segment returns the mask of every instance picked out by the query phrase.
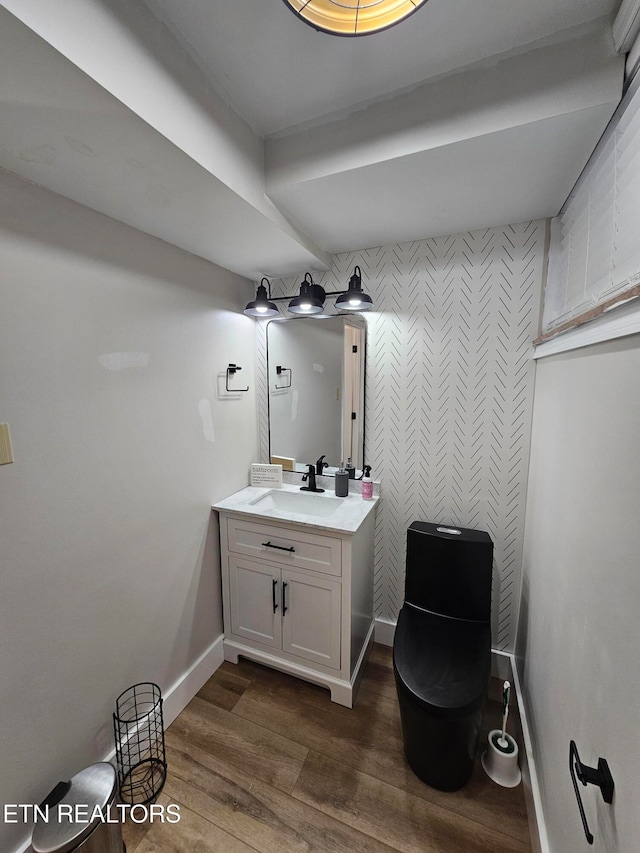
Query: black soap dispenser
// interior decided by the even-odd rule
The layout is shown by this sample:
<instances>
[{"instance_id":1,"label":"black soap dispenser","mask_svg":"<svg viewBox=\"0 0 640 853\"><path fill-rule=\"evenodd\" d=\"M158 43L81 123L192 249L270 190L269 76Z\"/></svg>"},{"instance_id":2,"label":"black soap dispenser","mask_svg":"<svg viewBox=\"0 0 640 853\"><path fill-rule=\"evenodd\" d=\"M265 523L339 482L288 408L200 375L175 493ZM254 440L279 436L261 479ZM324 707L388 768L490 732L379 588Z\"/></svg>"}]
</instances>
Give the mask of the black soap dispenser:
<instances>
[{"instance_id":1,"label":"black soap dispenser","mask_svg":"<svg viewBox=\"0 0 640 853\"><path fill-rule=\"evenodd\" d=\"M347 461L346 470L349 479L355 479L355 475L356 471L355 467L352 464L351 457L349 457Z\"/></svg>"},{"instance_id":2,"label":"black soap dispenser","mask_svg":"<svg viewBox=\"0 0 640 853\"><path fill-rule=\"evenodd\" d=\"M336 473L334 478L335 482L335 495L338 497L346 497L349 493L349 476L348 472L344 467L344 463L341 461L339 470Z\"/></svg>"}]
</instances>

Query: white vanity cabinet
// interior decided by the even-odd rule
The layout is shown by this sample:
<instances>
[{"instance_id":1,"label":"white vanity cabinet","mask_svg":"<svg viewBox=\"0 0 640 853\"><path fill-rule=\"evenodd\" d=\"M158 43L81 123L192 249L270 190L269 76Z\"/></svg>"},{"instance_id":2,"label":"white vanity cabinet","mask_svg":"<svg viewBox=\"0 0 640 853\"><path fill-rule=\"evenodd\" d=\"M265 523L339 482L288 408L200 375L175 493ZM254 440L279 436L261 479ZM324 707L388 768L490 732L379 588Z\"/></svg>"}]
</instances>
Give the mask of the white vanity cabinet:
<instances>
[{"instance_id":1,"label":"white vanity cabinet","mask_svg":"<svg viewBox=\"0 0 640 853\"><path fill-rule=\"evenodd\" d=\"M231 635L242 637L335 669L340 669L341 583L290 570L272 563L257 563L253 561L239 559L229 555L229 606Z\"/></svg>"},{"instance_id":2,"label":"white vanity cabinet","mask_svg":"<svg viewBox=\"0 0 640 853\"><path fill-rule=\"evenodd\" d=\"M220 526L225 659L237 663L239 657L249 658L329 688L333 701L351 708L360 672L373 637L373 543L374 513L369 511L353 533L307 523L302 524L229 511L218 506Z\"/></svg>"}]
</instances>

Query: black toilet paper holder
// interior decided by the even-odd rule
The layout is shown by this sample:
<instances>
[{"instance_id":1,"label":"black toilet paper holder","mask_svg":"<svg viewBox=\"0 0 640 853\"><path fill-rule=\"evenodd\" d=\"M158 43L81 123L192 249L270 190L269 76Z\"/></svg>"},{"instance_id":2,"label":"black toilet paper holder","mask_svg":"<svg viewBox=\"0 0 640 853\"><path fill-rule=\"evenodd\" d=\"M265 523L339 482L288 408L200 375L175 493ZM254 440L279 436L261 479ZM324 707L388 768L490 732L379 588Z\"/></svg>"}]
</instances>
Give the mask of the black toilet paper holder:
<instances>
[{"instance_id":1,"label":"black toilet paper holder","mask_svg":"<svg viewBox=\"0 0 640 853\"><path fill-rule=\"evenodd\" d=\"M607 760L599 757L597 768L589 767L581 762L575 741L570 740L569 760L571 777L586 838L589 844L593 844L595 838L589 830L582 802L577 783L577 778L583 785L592 784L599 786L603 798L606 803L613 803L614 783Z\"/></svg>"}]
</instances>

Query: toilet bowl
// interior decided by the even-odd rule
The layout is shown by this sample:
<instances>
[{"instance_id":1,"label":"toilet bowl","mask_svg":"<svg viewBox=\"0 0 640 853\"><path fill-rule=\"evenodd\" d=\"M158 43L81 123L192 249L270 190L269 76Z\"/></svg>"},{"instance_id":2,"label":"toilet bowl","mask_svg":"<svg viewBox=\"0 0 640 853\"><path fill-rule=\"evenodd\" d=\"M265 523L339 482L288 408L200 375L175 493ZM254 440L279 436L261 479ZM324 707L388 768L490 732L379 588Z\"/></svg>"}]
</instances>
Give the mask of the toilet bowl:
<instances>
[{"instance_id":1,"label":"toilet bowl","mask_svg":"<svg viewBox=\"0 0 640 853\"><path fill-rule=\"evenodd\" d=\"M393 666L400 708L405 755L413 771L422 781L439 790L454 791L464 786L472 774L491 670L491 596L493 544L488 534L482 531L447 527L427 522L414 522L408 529L404 604L398 618L393 647Z\"/></svg>"}]
</instances>

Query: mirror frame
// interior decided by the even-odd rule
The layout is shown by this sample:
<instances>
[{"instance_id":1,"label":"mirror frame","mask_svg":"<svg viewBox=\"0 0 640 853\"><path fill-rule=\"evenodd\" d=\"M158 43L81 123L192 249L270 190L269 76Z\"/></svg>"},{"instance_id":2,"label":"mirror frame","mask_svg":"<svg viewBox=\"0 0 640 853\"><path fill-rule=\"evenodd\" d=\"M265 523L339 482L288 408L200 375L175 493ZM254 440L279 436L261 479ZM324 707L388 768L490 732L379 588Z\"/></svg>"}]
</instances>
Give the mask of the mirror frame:
<instances>
[{"instance_id":1,"label":"mirror frame","mask_svg":"<svg viewBox=\"0 0 640 853\"><path fill-rule=\"evenodd\" d=\"M267 443L268 461L271 462L272 456L272 420L270 377L270 365L272 361L269 350L269 329L272 323L277 324L305 321L321 322L325 320L339 318L351 320L353 326L362 330L363 336L363 353L360 373L361 379L361 386L362 412L360 420L361 431L361 438L358 443L359 449L362 459L362 468L358 467L356 471L356 478L362 477L365 460L366 391L366 356L368 341L368 325L362 313L350 312L342 312L330 315L315 315L295 317L276 317L268 321L265 328L266 376L267 392ZM343 374L341 408L342 412L340 427L342 450L344 454L344 363L343 365ZM323 475L334 477L333 472ZM346 463L348 455L342 461Z\"/></svg>"}]
</instances>

